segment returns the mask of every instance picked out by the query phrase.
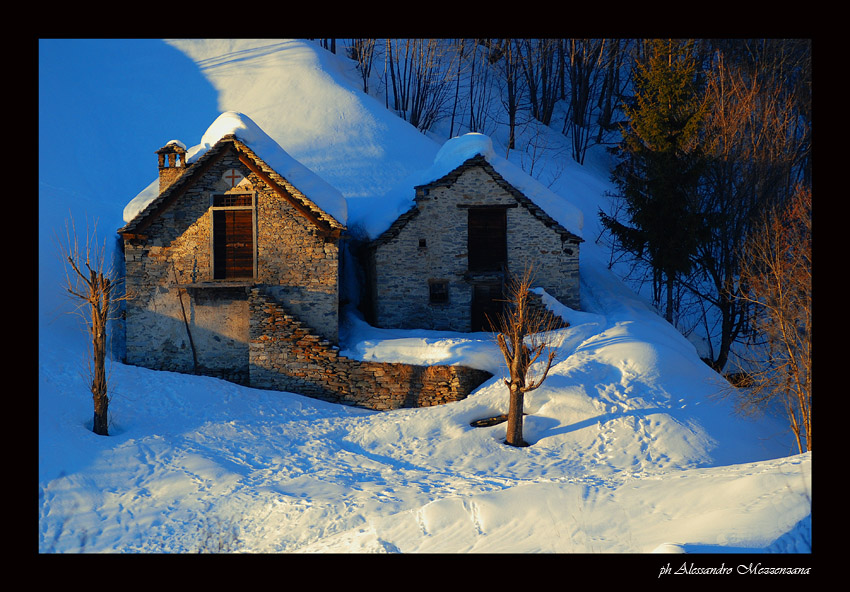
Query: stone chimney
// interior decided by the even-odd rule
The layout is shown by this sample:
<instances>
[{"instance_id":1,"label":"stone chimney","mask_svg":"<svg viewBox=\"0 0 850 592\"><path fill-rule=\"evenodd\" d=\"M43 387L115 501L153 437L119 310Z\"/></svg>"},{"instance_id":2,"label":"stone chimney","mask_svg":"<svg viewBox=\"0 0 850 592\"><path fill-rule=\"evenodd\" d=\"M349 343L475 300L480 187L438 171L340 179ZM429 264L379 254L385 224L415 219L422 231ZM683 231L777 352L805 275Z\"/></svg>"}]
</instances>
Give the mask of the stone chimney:
<instances>
[{"instance_id":1,"label":"stone chimney","mask_svg":"<svg viewBox=\"0 0 850 592\"><path fill-rule=\"evenodd\" d=\"M176 180L180 177L185 170L186 166L185 158L186 150L178 141L172 140L162 148L155 152L158 156L159 178L160 194L164 191Z\"/></svg>"}]
</instances>

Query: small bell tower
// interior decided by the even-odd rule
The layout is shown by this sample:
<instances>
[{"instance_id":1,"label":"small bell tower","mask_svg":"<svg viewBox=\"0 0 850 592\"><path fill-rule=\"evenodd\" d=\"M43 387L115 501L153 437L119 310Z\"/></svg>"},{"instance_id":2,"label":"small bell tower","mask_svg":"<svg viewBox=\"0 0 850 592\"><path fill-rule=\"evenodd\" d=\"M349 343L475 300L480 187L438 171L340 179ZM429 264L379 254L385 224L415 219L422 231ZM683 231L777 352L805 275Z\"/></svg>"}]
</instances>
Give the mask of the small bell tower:
<instances>
[{"instance_id":1,"label":"small bell tower","mask_svg":"<svg viewBox=\"0 0 850 592\"><path fill-rule=\"evenodd\" d=\"M172 140L162 148L156 151L158 158L159 179L160 193L164 191L176 180L182 175L186 168L185 156L187 151L178 141Z\"/></svg>"}]
</instances>

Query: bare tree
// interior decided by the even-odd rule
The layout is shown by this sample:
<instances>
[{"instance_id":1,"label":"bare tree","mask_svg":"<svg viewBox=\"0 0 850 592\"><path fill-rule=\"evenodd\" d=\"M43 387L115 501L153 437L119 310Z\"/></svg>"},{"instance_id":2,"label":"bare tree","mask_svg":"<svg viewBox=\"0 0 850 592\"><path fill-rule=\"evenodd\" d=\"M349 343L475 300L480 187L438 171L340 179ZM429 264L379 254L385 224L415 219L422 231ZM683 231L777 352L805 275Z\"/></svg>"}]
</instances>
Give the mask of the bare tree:
<instances>
[{"instance_id":1,"label":"bare tree","mask_svg":"<svg viewBox=\"0 0 850 592\"><path fill-rule=\"evenodd\" d=\"M426 131L443 116L451 91L451 73L455 69L452 60L457 59L454 50L449 43L439 39L412 39L396 40L386 39L385 68L389 69L389 81L387 85L392 91L392 109L398 114L421 131Z\"/></svg>"},{"instance_id":2,"label":"bare tree","mask_svg":"<svg viewBox=\"0 0 850 592\"><path fill-rule=\"evenodd\" d=\"M699 206L709 222L709 232L697 248L697 262L702 273L688 287L712 309L712 316L718 318L718 330L708 334L709 342L717 340L716 356L712 345L711 365L719 371L725 367L731 348L746 331L750 304L737 296L740 290L739 255L746 239L765 211L788 198L806 166L808 125L798 105L805 100L783 80L778 81L765 65L763 71L734 61L718 50L705 70L707 93L711 107L707 112L705 150L707 157Z\"/></svg>"},{"instance_id":3,"label":"bare tree","mask_svg":"<svg viewBox=\"0 0 850 592\"><path fill-rule=\"evenodd\" d=\"M569 81L569 111L564 123L563 133L570 136L572 143L572 157L578 164L583 164L588 148L601 137L601 129L594 130L594 114L604 103L603 92L613 92L615 80L607 78L611 75L609 63L612 52L606 49L606 45L617 40L601 39L567 39L566 44L565 59L566 77ZM597 116L599 121L604 117L610 122L611 111Z\"/></svg>"},{"instance_id":4,"label":"bare tree","mask_svg":"<svg viewBox=\"0 0 850 592\"><path fill-rule=\"evenodd\" d=\"M557 56L558 40L552 39L521 39L517 44L519 61L524 77L532 115L536 119L545 125L550 124L555 105L560 96L558 92L559 86Z\"/></svg>"},{"instance_id":5,"label":"bare tree","mask_svg":"<svg viewBox=\"0 0 850 592\"><path fill-rule=\"evenodd\" d=\"M65 290L78 304L76 311L83 319L91 336L92 343L91 376L91 390L94 407L93 432L99 435L108 435L108 411L109 397L105 364L106 360L107 326L115 309L116 303L128 297L121 293L120 280L106 262L105 245L98 246L96 242L96 229L87 233L83 245L79 243L75 227L72 221L66 224L66 238L59 246L62 258L65 263Z\"/></svg>"},{"instance_id":6,"label":"bare tree","mask_svg":"<svg viewBox=\"0 0 850 592\"><path fill-rule=\"evenodd\" d=\"M505 309L497 319L490 319L490 324L496 334L496 340L507 365L509 376L505 381L510 394L506 438L506 444L513 446L526 446L523 436L523 413L525 393L535 390L544 382L554 362L556 351L553 346L551 331L557 328L554 317L543 308L530 306L529 292L533 282L533 267L527 267L521 276L509 278L506 287ZM542 356L543 372L531 376L532 367Z\"/></svg>"},{"instance_id":7,"label":"bare tree","mask_svg":"<svg viewBox=\"0 0 850 592\"><path fill-rule=\"evenodd\" d=\"M457 49L456 96L455 101L464 100L468 116L466 127L470 132L488 133L488 126L492 117L491 108L492 99L491 94L492 81L494 72L490 59L494 54L494 46L491 39L458 39L456 45ZM466 95L465 100L459 96L461 84L465 84ZM470 46L468 52L466 48L467 41Z\"/></svg>"},{"instance_id":8,"label":"bare tree","mask_svg":"<svg viewBox=\"0 0 850 592\"><path fill-rule=\"evenodd\" d=\"M618 106L622 101L624 92L630 83L628 61L629 52L633 45L633 41L626 39L607 39L604 73L597 101L597 108L599 112L597 119L597 133L596 144L605 143L607 137L619 129L619 123L615 118L615 114L622 114Z\"/></svg>"},{"instance_id":9,"label":"bare tree","mask_svg":"<svg viewBox=\"0 0 850 592\"><path fill-rule=\"evenodd\" d=\"M375 53L376 39L354 38L350 40L347 50L347 55L357 63L357 68L360 73L363 84L363 91L368 94L369 90L369 82Z\"/></svg>"},{"instance_id":10,"label":"bare tree","mask_svg":"<svg viewBox=\"0 0 850 592\"><path fill-rule=\"evenodd\" d=\"M523 93L523 88L521 82L522 69L520 63L521 55L517 48L518 41L513 39L498 39L491 47L490 59L491 63L495 64L501 77L500 93L501 101L508 118L509 137L507 147L508 151L515 149L516 139L517 118Z\"/></svg>"},{"instance_id":11,"label":"bare tree","mask_svg":"<svg viewBox=\"0 0 850 592\"><path fill-rule=\"evenodd\" d=\"M765 223L748 241L742 259L742 297L755 306L753 324L759 341L752 343L742 369L746 381L740 390L740 406L743 411L758 411L778 402L785 411L800 452L812 449L811 397L812 391L811 360L812 326L812 277L811 190L799 186L788 204L765 219Z\"/></svg>"}]
</instances>

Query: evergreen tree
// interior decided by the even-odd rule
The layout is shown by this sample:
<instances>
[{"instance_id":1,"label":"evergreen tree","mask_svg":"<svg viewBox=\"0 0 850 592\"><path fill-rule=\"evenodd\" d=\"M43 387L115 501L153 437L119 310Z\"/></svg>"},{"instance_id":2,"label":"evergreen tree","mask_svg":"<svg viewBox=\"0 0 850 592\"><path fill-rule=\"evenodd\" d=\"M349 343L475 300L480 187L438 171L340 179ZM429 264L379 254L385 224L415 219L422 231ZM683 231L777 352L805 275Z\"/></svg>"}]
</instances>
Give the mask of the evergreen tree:
<instances>
[{"instance_id":1,"label":"evergreen tree","mask_svg":"<svg viewBox=\"0 0 850 592\"><path fill-rule=\"evenodd\" d=\"M634 76L634 97L624 109L629 121L621 142L613 151L619 160L612 173L612 180L620 192L615 196L623 200L625 221L600 211L601 224L612 234L616 246L647 262L653 275L655 299L659 301L662 285L666 293L665 318L673 323L675 279L690 270L694 253L701 234L701 217L696 207L696 197L702 162L699 140L700 128L705 110L692 43L673 40L652 40L647 42L645 55L636 61Z\"/></svg>"}]
</instances>

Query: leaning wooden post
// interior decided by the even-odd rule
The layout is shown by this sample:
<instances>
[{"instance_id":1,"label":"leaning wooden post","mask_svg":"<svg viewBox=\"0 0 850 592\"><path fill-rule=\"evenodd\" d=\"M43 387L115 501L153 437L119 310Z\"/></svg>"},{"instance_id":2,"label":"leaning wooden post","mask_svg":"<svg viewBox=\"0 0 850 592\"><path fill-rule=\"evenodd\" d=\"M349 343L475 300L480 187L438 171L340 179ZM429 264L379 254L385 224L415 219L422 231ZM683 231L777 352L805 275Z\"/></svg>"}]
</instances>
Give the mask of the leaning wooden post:
<instances>
[{"instance_id":1,"label":"leaning wooden post","mask_svg":"<svg viewBox=\"0 0 850 592\"><path fill-rule=\"evenodd\" d=\"M173 259L171 261L175 284L180 305L183 319L193 357L193 371L196 375L198 372L198 362L197 355L189 325L182 297L182 289L179 285L176 269Z\"/></svg>"}]
</instances>

